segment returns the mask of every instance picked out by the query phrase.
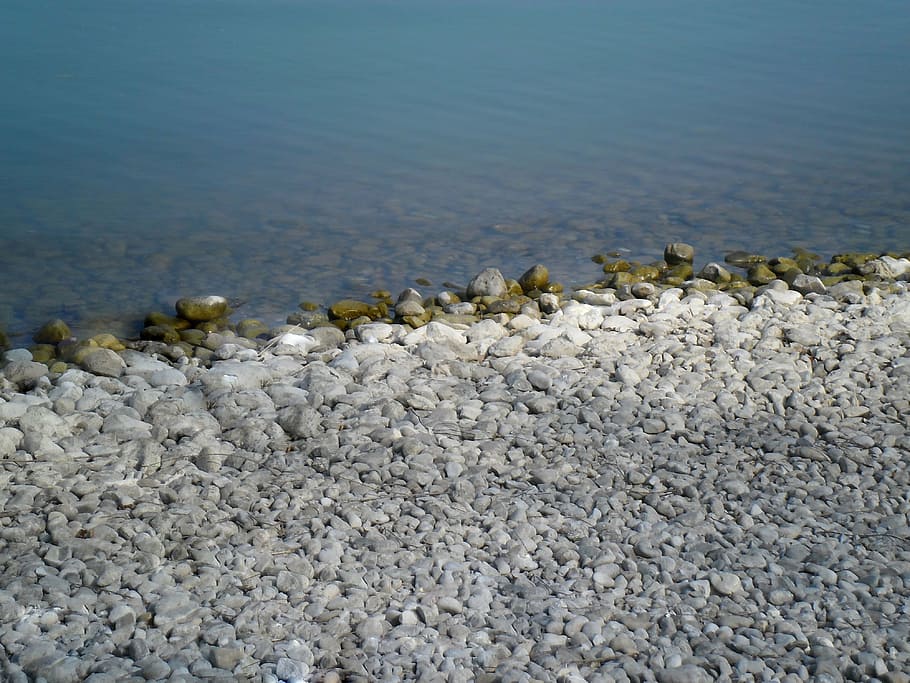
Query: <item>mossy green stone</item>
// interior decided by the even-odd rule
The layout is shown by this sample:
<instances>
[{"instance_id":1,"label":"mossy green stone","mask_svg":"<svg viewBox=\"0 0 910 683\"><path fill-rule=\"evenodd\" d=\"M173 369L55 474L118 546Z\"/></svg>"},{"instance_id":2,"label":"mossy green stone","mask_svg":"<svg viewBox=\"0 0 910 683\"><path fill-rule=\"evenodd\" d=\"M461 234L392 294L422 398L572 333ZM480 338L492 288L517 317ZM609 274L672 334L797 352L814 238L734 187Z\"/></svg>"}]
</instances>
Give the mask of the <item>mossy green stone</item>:
<instances>
[{"instance_id":1,"label":"mossy green stone","mask_svg":"<svg viewBox=\"0 0 910 683\"><path fill-rule=\"evenodd\" d=\"M376 290L370 293L371 298L380 300L384 300L391 299L392 295L390 291L386 290Z\"/></svg>"},{"instance_id":2,"label":"mossy green stone","mask_svg":"<svg viewBox=\"0 0 910 683\"><path fill-rule=\"evenodd\" d=\"M660 276L660 270L658 267L649 265L640 265L631 269L631 273L645 280L657 280Z\"/></svg>"},{"instance_id":3,"label":"mossy green stone","mask_svg":"<svg viewBox=\"0 0 910 683\"><path fill-rule=\"evenodd\" d=\"M776 257L768 262L768 264L771 269L776 275L780 276L791 270L800 270L797 262L793 259L786 257Z\"/></svg>"},{"instance_id":4,"label":"mossy green stone","mask_svg":"<svg viewBox=\"0 0 910 683\"><path fill-rule=\"evenodd\" d=\"M242 337L253 339L262 335L268 334L269 330L268 326L260 320L256 319L243 319L237 325L237 334Z\"/></svg>"},{"instance_id":5,"label":"mossy green stone","mask_svg":"<svg viewBox=\"0 0 910 683\"><path fill-rule=\"evenodd\" d=\"M547 268L541 264L535 264L521 275L518 282L522 290L526 293L532 290L541 290L549 281L549 273Z\"/></svg>"},{"instance_id":6,"label":"mossy green stone","mask_svg":"<svg viewBox=\"0 0 910 683\"><path fill-rule=\"evenodd\" d=\"M223 327L219 325L217 321L207 321L198 323L195 327L199 330L207 334L220 331Z\"/></svg>"},{"instance_id":7,"label":"mossy green stone","mask_svg":"<svg viewBox=\"0 0 910 683\"><path fill-rule=\"evenodd\" d=\"M144 327L159 326L167 326L179 331L187 328L192 325L188 320L160 312L151 312L146 315L144 322Z\"/></svg>"},{"instance_id":8,"label":"mossy green stone","mask_svg":"<svg viewBox=\"0 0 910 683\"><path fill-rule=\"evenodd\" d=\"M34 335L33 339L36 343L43 344L56 344L72 336L71 330L65 322L60 319L53 319L44 324Z\"/></svg>"},{"instance_id":9,"label":"mossy green stone","mask_svg":"<svg viewBox=\"0 0 910 683\"><path fill-rule=\"evenodd\" d=\"M6 349L10 348L11 344L10 340L7 334L2 330L0 330L0 351L6 350Z\"/></svg>"},{"instance_id":10,"label":"mossy green stone","mask_svg":"<svg viewBox=\"0 0 910 683\"><path fill-rule=\"evenodd\" d=\"M140 338L146 340L163 342L169 344L173 344L180 341L180 334L177 330L170 326L164 325L152 325L144 328L140 334Z\"/></svg>"},{"instance_id":11,"label":"mossy green stone","mask_svg":"<svg viewBox=\"0 0 910 683\"><path fill-rule=\"evenodd\" d=\"M777 279L777 275L765 263L759 263L750 267L747 274L747 279L751 285L759 286L767 284L776 279Z\"/></svg>"},{"instance_id":12,"label":"mossy green stone","mask_svg":"<svg viewBox=\"0 0 910 683\"><path fill-rule=\"evenodd\" d=\"M193 322L199 322L213 320L224 316L228 309L228 301L225 297L212 295L213 296L195 296L182 298L177 301L175 307L178 316Z\"/></svg>"},{"instance_id":13,"label":"mossy green stone","mask_svg":"<svg viewBox=\"0 0 910 683\"><path fill-rule=\"evenodd\" d=\"M853 272L853 268L846 263L838 262L833 262L826 265L823 272L829 276L841 276L849 274Z\"/></svg>"},{"instance_id":14,"label":"mossy green stone","mask_svg":"<svg viewBox=\"0 0 910 683\"><path fill-rule=\"evenodd\" d=\"M625 260L616 260L614 261L608 261L603 264L603 272L610 273L625 272L631 270L631 264Z\"/></svg>"},{"instance_id":15,"label":"mossy green stone","mask_svg":"<svg viewBox=\"0 0 910 683\"><path fill-rule=\"evenodd\" d=\"M198 346L202 344L208 333L198 329L190 328L192 329L181 330L179 333L179 340L190 344L194 346Z\"/></svg>"},{"instance_id":16,"label":"mossy green stone","mask_svg":"<svg viewBox=\"0 0 910 683\"><path fill-rule=\"evenodd\" d=\"M621 271L614 274L611 287L617 288L626 285L630 285L643 280L643 278L630 272L625 271Z\"/></svg>"},{"instance_id":17,"label":"mossy green stone","mask_svg":"<svg viewBox=\"0 0 910 683\"><path fill-rule=\"evenodd\" d=\"M666 276L661 280L665 284L674 287L678 287L682 285L685 281L689 279L687 276L686 278L671 276Z\"/></svg>"},{"instance_id":18,"label":"mossy green stone","mask_svg":"<svg viewBox=\"0 0 910 683\"><path fill-rule=\"evenodd\" d=\"M511 296L520 295L524 293L524 291L522 287L517 280L509 278L504 281L506 281L507 293Z\"/></svg>"},{"instance_id":19,"label":"mossy green stone","mask_svg":"<svg viewBox=\"0 0 910 683\"><path fill-rule=\"evenodd\" d=\"M551 293L558 294L564 292L564 287L561 283L557 282L549 282L540 290L544 293Z\"/></svg>"},{"instance_id":20,"label":"mossy green stone","mask_svg":"<svg viewBox=\"0 0 910 683\"><path fill-rule=\"evenodd\" d=\"M54 345L46 344L38 344L30 348L30 353L31 351L33 361L43 363L47 363L56 357L56 348Z\"/></svg>"},{"instance_id":21,"label":"mossy green stone","mask_svg":"<svg viewBox=\"0 0 910 683\"><path fill-rule=\"evenodd\" d=\"M364 302L351 299L343 299L332 304L329 308L329 318L335 320L351 320L363 316L370 317L371 306Z\"/></svg>"},{"instance_id":22,"label":"mossy green stone","mask_svg":"<svg viewBox=\"0 0 910 683\"><path fill-rule=\"evenodd\" d=\"M868 253L847 253L835 255L832 259L832 263L841 263L849 266L852 270L857 271L862 265L871 260L878 258L878 254Z\"/></svg>"},{"instance_id":23,"label":"mossy green stone","mask_svg":"<svg viewBox=\"0 0 910 683\"><path fill-rule=\"evenodd\" d=\"M811 259L806 256L800 256L795 259L798 267L803 273L816 273L820 266L819 261Z\"/></svg>"},{"instance_id":24,"label":"mossy green stone","mask_svg":"<svg viewBox=\"0 0 910 683\"><path fill-rule=\"evenodd\" d=\"M304 301L299 304L299 308L300 308L304 311L311 312L319 310L319 305L316 303L308 301Z\"/></svg>"},{"instance_id":25,"label":"mossy green stone","mask_svg":"<svg viewBox=\"0 0 910 683\"><path fill-rule=\"evenodd\" d=\"M729 282L725 285L724 289L728 291L733 291L743 289L751 289L752 285L744 279L740 278L738 279L734 279Z\"/></svg>"},{"instance_id":26,"label":"mossy green stone","mask_svg":"<svg viewBox=\"0 0 910 683\"><path fill-rule=\"evenodd\" d=\"M745 251L733 251L726 254L724 258L726 263L740 267L746 268L752 265L766 263L767 260L764 256Z\"/></svg>"},{"instance_id":27,"label":"mossy green stone","mask_svg":"<svg viewBox=\"0 0 910 683\"><path fill-rule=\"evenodd\" d=\"M109 333L101 333L91 337L90 341L96 344L99 348L103 348L118 352L125 350L126 346L116 337Z\"/></svg>"},{"instance_id":28,"label":"mossy green stone","mask_svg":"<svg viewBox=\"0 0 910 683\"><path fill-rule=\"evenodd\" d=\"M693 278L694 270L692 264L685 262L673 266L664 273L664 281L669 284L671 279L676 279L683 281Z\"/></svg>"}]
</instances>

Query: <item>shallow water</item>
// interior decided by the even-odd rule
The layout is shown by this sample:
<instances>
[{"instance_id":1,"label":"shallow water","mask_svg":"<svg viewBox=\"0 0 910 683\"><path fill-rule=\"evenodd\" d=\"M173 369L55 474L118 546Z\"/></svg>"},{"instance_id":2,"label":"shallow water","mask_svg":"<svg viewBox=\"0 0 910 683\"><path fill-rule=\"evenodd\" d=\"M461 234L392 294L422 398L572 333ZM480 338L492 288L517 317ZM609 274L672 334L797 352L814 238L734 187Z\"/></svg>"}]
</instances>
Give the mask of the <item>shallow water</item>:
<instances>
[{"instance_id":1,"label":"shallow water","mask_svg":"<svg viewBox=\"0 0 910 683\"><path fill-rule=\"evenodd\" d=\"M4 0L0 10L0 125L0 324L20 339L50 316L61 316L82 333L106 329L135 334L137 321L148 309L170 309L178 295L216 292L246 302L237 313L279 322L304 299L319 301L411 285L417 277L462 283L487 264L515 277L534 262L546 262L555 278L575 284L598 278L591 254L619 248L642 260L658 259L666 241L691 241L701 263L736 248L779 254L801 245L817 251L910 249L910 80L910 8L890 0L678 3L671 0L438 2L432 0L309 2L91 0L77 5L32 0Z\"/></svg>"}]
</instances>

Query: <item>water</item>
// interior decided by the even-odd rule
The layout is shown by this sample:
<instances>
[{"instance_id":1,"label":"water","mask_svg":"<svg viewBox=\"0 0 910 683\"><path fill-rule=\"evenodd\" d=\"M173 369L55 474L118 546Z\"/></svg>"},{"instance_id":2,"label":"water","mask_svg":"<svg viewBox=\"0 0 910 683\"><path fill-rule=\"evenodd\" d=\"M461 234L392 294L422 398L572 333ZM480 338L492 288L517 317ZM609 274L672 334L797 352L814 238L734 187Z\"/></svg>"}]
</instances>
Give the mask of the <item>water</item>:
<instances>
[{"instance_id":1,"label":"water","mask_svg":"<svg viewBox=\"0 0 910 683\"><path fill-rule=\"evenodd\" d=\"M819 251L910 249L910 42L910 6L890 0L770 2L643 0L342 1L238 0L88 0L82 3L6 0L0 6L0 269L0 324L20 340L50 316L62 316L81 333L110 329L129 335L147 310L170 310L177 296L214 292L247 302L237 313L279 322L304 299L319 301L412 285L416 279L463 282L482 267L494 264L513 277L535 262L545 262L557 279L577 284L598 278L593 253L622 248L641 260L658 259L666 241L693 242L700 263L737 248L778 255L800 245Z\"/></svg>"}]
</instances>

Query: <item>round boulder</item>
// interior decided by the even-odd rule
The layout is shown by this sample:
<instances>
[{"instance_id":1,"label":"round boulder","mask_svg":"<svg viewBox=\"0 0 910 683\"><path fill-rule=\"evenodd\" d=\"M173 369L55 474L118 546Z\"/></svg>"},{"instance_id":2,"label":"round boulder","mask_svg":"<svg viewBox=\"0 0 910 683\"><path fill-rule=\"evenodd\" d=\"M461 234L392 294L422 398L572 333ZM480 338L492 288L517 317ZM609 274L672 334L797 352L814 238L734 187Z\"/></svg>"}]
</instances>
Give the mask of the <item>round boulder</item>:
<instances>
[{"instance_id":1,"label":"round boulder","mask_svg":"<svg viewBox=\"0 0 910 683\"><path fill-rule=\"evenodd\" d=\"M175 306L178 316L184 319L195 322L200 322L213 320L224 316L228 308L228 302L226 298L219 296L195 296L182 298L177 301Z\"/></svg>"},{"instance_id":2,"label":"round boulder","mask_svg":"<svg viewBox=\"0 0 910 683\"><path fill-rule=\"evenodd\" d=\"M680 263L692 263L694 260L694 247L685 243L670 243L665 247L664 258L667 264L671 267Z\"/></svg>"},{"instance_id":3,"label":"round boulder","mask_svg":"<svg viewBox=\"0 0 910 683\"><path fill-rule=\"evenodd\" d=\"M44 324L35 334L32 339L37 343L42 344L55 344L71 337L71 333L70 329L66 323L59 319L54 319Z\"/></svg>"},{"instance_id":4,"label":"round boulder","mask_svg":"<svg viewBox=\"0 0 910 683\"><path fill-rule=\"evenodd\" d=\"M476 297L491 296L499 298L506 298L508 295L508 286L501 272L495 268L486 268L475 276L468 285L467 290L467 296L470 298Z\"/></svg>"},{"instance_id":5,"label":"round boulder","mask_svg":"<svg viewBox=\"0 0 910 683\"><path fill-rule=\"evenodd\" d=\"M549 275L548 270L543 264L536 264L529 269L520 277L518 281L522 289L526 293L535 290L542 290L549 281Z\"/></svg>"}]
</instances>

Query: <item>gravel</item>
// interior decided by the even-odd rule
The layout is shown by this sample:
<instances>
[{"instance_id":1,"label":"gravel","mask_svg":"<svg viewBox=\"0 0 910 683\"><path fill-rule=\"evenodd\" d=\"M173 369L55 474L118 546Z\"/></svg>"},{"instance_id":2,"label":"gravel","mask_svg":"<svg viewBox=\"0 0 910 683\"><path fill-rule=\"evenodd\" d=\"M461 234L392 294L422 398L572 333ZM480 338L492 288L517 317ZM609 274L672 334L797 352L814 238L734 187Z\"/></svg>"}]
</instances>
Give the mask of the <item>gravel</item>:
<instances>
[{"instance_id":1,"label":"gravel","mask_svg":"<svg viewBox=\"0 0 910 683\"><path fill-rule=\"evenodd\" d=\"M745 307L729 295L674 290L619 302L610 292L580 292L545 317L523 314L464 326L367 324L350 333L289 334L258 351L228 344L215 348L211 366L133 351L98 355L96 373L72 369L56 376L17 348L0 375L0 673L9 681L388 681L403 680L494 681L907 681L910 661L910 297L903 282L891 293L845 289L842 297L797 291L775 281Z\"/></svg>"}]
</instances>

